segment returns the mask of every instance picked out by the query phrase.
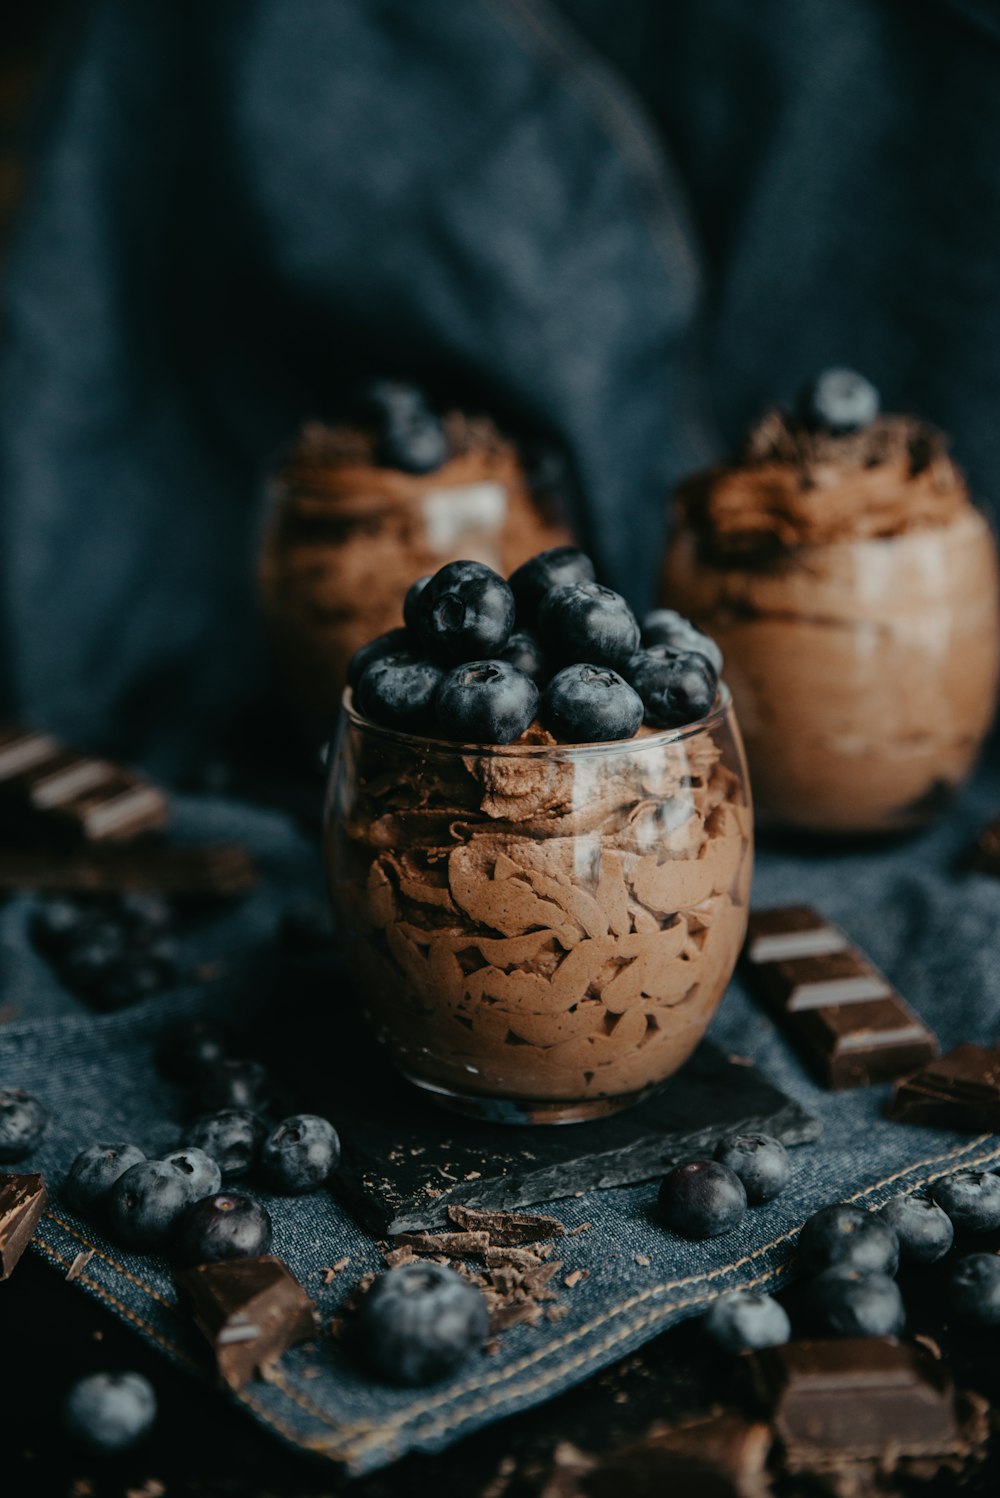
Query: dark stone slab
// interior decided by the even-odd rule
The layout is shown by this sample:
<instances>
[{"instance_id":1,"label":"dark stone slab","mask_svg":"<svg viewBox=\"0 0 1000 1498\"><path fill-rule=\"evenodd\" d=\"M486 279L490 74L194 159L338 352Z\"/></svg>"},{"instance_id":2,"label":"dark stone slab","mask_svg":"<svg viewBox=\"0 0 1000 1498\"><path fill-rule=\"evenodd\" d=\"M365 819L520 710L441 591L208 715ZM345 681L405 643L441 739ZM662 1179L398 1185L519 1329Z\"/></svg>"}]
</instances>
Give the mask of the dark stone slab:
<instances>
[{"instance_id":1,"label":"dark stone slab","mask_svg":"<svg viewBox=\"0 0 1000 1498\"><path fill-rule=\"evenodd\" d=\"M294 978L282 979L281 1028L268 1021L268 1032L254 1051L293 1078L298 1104L333 1117L341 1135L345 1157L332 1185L366 1228L383 1235L443 1226L449 1205L513 1209L601 1188L632 1184L655 1178L680 1159L709 1152L724 1132L753 1129L774 1134L790 1146L817 1139L821 1125L744 1059L729 1060L711 1042L704 1041L687 1064L656 1095L626 1112L590 1123L554 1126L517 1126L480 1122L447 1113L400 1079L359 1020L359 1006L341 969L321 963L293 963Z\"/></svg>"}]
</instances>

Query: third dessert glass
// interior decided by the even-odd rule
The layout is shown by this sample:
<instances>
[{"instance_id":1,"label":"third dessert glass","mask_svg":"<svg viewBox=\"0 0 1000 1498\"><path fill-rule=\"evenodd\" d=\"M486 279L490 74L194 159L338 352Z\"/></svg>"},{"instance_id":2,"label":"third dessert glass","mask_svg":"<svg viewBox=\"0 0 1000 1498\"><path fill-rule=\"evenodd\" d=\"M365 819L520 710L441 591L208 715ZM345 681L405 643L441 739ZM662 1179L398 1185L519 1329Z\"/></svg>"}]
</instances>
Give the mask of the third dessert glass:
<instances>
[{"instance_id":1,"label":"third dessert glass","mask_svg":"<svg viewBox=\"0 0 1000 1498\"><path fill-rule=\"evenodd\" d=\"M632 1105L679 1068L701 1038L726 989L744 938L752 861L751 813L743 752L727 689L721 686L714 709L697 723L607 743L561 744L536 727L507 747L460 745L398 732L363 719L346 692L329 781L325 836L331 889L341 924L353 937L354 966L370 1017L401 1072L441 1102L470 1115L511 1122L556 1123L596 1118Z\"/></svg>"},{"instance_id":2,"label":"third dessert glass","mask_svg":"<svg viewBox=\"0 0 1000 1498\"><path fill-rule=\"evenodd\" d=\"M722 648L745 739L758 815L778 825L841 833L908 830L933 819L968 773L994 715L1000 650L996 548L988 523L974 504L939 432L910 417L877 415L877 394L859 377L832 371L848 401L843 421L834 406L805 417L774 410L751 435L739 461L688 480L678 496L677 524L664 565L663 597L710 632Z\"/></svg>"}]
</instances>

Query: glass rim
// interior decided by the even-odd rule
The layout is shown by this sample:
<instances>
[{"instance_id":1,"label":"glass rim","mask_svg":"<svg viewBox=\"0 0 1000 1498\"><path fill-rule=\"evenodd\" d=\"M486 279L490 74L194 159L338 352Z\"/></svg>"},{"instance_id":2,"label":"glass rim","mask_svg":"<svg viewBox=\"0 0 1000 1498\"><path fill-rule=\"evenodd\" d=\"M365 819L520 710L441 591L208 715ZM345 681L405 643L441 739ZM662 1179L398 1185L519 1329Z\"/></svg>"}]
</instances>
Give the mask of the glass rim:
<instances>
[{"instance_id":1,"label":"glass rim","mask_svg":"<svg viewBox=\"0 0 1000 1498\"><path fill-rule=\"evenodd\" d=\"M653 730L640 737L583 743L485 745L435 738L403 731L380 725L365 717L353 705L353 689L348 685L342 693L341 708L345 719L364 732L403 747L407 746L444 755L519 758L587 757L614 752L655 750L679 743L716 728L725 720L732 705L732 695L724 682L720 681L715 702L709 713L694 722L674 728Z\"/></svg>"}]
</instances>

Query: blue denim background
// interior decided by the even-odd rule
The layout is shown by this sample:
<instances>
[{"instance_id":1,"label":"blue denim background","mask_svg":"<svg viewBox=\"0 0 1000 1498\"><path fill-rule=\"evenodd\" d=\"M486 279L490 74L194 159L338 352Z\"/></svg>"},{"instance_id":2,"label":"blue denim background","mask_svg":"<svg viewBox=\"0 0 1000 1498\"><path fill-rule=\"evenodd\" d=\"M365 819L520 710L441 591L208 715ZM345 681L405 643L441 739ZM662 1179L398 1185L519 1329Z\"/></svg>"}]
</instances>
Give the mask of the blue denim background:
<instances>
[{"instance_id":1,"label":"blue denim background","mask_svg":"<svg viewBox=\"0 0 1000 1498\"><path fill-rule=\"evenodd\" d=\"M751 1056L776 1082L824 1121L823 1140L795 1151L793 1184L777 1202L750 1212L737 1232L709 1243L689 1243L664 1232L651 1213L656 1185L611 1190L543 1205L571 1227L589 1220L591 1229L558 1244L566 1269L589 1269L589 1278L561 1293L566 1319L504 1333L499 1354L470 1363L452 1382L427 1390L398 1390L373 1381L355 1366L346 1348L325 1334L286 1355L271 1382L255 1382L236 1397L259 1420L295 1446L359 1472L387 1463L410 1448L438 1449L478 1426L557 1393L735 1285L779 1285L787 1273L798 1225L820 1204L847 1197L870 1205L964 1166L1000 1162L1000 1135L976 1137L888 1123L881 1118L887 1088L832 1095L815 1087L781 1037L735 981L710 1033L727 1050ZM21 1015L0 1031L0 1085L23 1085L45 1099L53 1118L37 1157L24 1165L45 1170L54 1192L34 1246L62 1272L87 1244L97 1250L76 1283L193 1371L204 1367L201 1346L175 1307L170 1268L156 1256L125 1253L66 1208L58 1186L76 1149L96 1137L133 1137L150 1152L167 1146L176 1135L182 1097L153 1069L152 1058L160 1028L185 1014L255 1005L282 908L303 892L319 890L316 845L277 815L205 798L180 803L178 833L206 837L243 837L258 853L267 878L255 895L187 938L187 958L228 966L213 984L178 991L119 1015L94 1019L63 991L25 938L35 901L18 897L0 908L0 993ZM963 871L960 861L976 831L1000 803L1000 774L982 774L944 825L910 843L814 855L764 847L759 855L755 902L811 901L842 922L937 1030L945 1047L961 1039L992 1043L1000 1037L1000 961L995 936L1000 916L1000 881ZM381 1265L375 1244L327 1192L296 1199L263 1197L275 1221L275 1248L315 1297L325 1324L359 1274ZM321 1270L347 1254L352 1262L328 1287ZM318 1014L311 1045L330 1044Z\"/></svg>"}]
</instances>

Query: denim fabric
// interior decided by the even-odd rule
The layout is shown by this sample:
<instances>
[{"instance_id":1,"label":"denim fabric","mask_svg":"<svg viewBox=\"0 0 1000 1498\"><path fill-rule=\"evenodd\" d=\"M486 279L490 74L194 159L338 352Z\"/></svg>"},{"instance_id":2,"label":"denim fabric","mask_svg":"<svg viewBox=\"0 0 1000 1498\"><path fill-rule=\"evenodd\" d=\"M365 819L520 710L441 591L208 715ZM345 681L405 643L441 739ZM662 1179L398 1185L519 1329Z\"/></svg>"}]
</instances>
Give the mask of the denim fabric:
<instances>
[{"instance_id":1,"label":"denim fabric","mask_svg":"<svg viewBox=\"0 0 1000 1498\"><path fill-rule=\"evenodd\" d=\"M871 1205L961 1167L1000 1163L1000 1135L973 1136L888 1123L881 1118L887 1088L832 1095L815 1086L773 1026L736 980L710 1033L728 1051L746 1055L823 1121L823 1139L795 1151L793 1183L777 1202L750 1212L737 1232L709 1243L687 1243L663 1231L652 1212L656 1185L610 1190L539 1206L572 1227L589 1221L590 1229L557 1245L567 1270L586 1268L590 1276L560 1294L566 1318L504 1333L495 1356L475 1360L448 1383L426 1390L397 1390L370 1379L326 1332L286 1355L270 1381L253 1383L236 1397L260 1422L300 1449L360 1472L382 1466L409 1449L435 1449L505 1414L551 1397L736 1285L780 1286L788 1271L798 1225L817 1206L844 1197ZM193 1372L205 1367L200 1343L177 1311L169 1266L157 1256L125 1253L67 1207L58 1186L76 1149L95 1137L131 1137L153 1152L174 1140L182 1098L154 1072L152 1057L160 1030L181 1015L253 1008L280 912L291 896L320 887L316 846L276 815L216 801L182 802L179 832L243 837L259 851L266 883L246 902L190 936L187 957L227 965L223 976L108 1018L86 1015L25 941L33 900L19 897L0 909L1 993L21 1014L0 1031L0 1084L26 1086L48 1103L53 1119L31 1168L44 1169L54 1191L34 1247L62 1273L85 1246L97 1249L75 1283ZM762 847L754 891L757 903L810 900L844 924L938 1032L945 1047L962 1039L993 1043L1000 1037L1000 957L994 939L1000 912L1000 882L963 870L962 856L977 829L1000 802L1000 773L981 774L944 825L908 843L819 855ZM325 1326L358 1275L381 1264L376 1244L326 1191L293 1200L263 1196L275 1222L275 1247L316 1299ZM346 1255L350 1266L328 1286L321 1271ZM322 1015L310 1043L323 1044Z\"/></svg>"}]
</instances>

